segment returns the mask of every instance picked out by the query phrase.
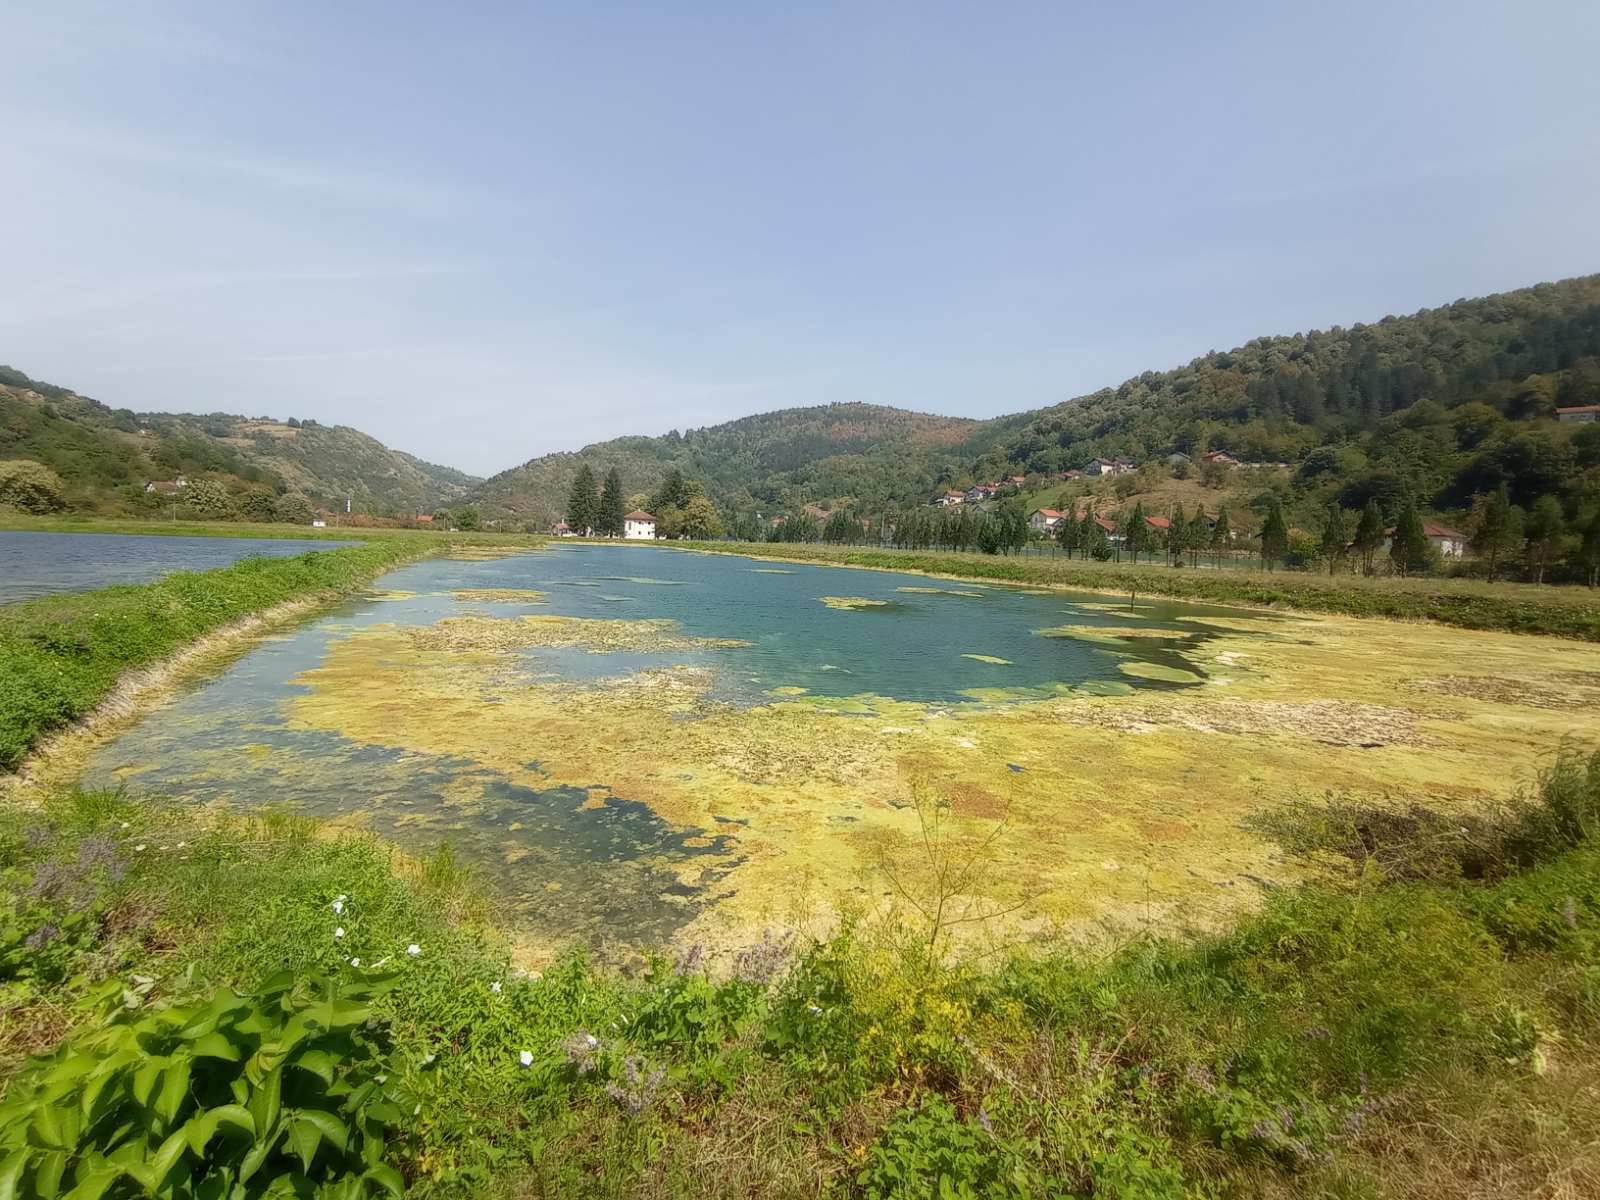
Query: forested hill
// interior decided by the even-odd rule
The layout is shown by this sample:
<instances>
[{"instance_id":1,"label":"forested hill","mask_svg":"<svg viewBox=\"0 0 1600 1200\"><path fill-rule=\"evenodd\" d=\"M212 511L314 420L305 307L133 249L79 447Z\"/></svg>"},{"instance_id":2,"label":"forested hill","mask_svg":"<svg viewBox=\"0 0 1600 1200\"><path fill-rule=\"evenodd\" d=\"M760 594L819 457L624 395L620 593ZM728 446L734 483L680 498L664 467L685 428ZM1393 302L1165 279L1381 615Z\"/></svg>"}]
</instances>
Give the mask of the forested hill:
<instances>
[{"instance_id":1,"label":"forested hill","mask_svg":"<svg viewBox=\"0 0 1600 1200\"><path fill-rule=\"evenodd\" d=\"M1474 496L1506 484L1518 505L1554 493L1570 507L1584 502L1587 474L1600 462L1600 429L1556 425L1556 407L1600 403L1600 276L1589 276L1325 331L1269 337L1037 411L977 423L853 403L782 411L664 437L630 437L534 460L490 479L472 494L486 514L542 522L559 517L580 462L600 475L615 465L631 494L650 492L670 467L701 481L725 513L782 511L808 503L842 505L868 513L924 501L939 486L1080 468L1091 458L1125 456L1142 462L1222 448L1247 461L1283 463L1296 469L1287 503L1307 510L1336 498L1357 509L1371 496L1390 509L1404 496L1438 512L1465 508Z\"/></svg>"},{"instance_id":2,"label":"forested hill","mask_svg":"<svg viewBox=\"0 0 1600 1200\"><path fill-rule=\"evenodd\" d=\"M323 425L314 420L251 418L219 413L204 415L141 413L112 408L62 387L36 381L11 367L0 367L0 460L24 459L42 463L62 479L68 504L78 510L129 511L159 501L143 492L146 481L184 477L219 484L203 493L225 496L228 516L263 516L282 496L303 497L311 506L342 508L347 495L357 511L385 515L408 515L457 501L477 478L397 451L350 427Z\"/></svg>"},{"instance_id":3,"label":"forested hill","mask_svg":"<svg viewBox=\"0 0 1600 1200\"><path fill-rule=\"evenodd\" d=\"M977 421L929 415L873 405L851 403L785 410L752 416L716 426L653 437L625 437L587 447L577 452L546 455L490 478L472 493L487 516L512 517L543 524L563 516L568 492L581 464L587 463L600 477L616 466L630 495L651 493L672 469L703 484L716 505L728 512L781 509L786 503L849 496L860 503L881 506L912 501L933 486L935 463L969 454L973 439L984 427Z\"/></svg>"}]
</instances>

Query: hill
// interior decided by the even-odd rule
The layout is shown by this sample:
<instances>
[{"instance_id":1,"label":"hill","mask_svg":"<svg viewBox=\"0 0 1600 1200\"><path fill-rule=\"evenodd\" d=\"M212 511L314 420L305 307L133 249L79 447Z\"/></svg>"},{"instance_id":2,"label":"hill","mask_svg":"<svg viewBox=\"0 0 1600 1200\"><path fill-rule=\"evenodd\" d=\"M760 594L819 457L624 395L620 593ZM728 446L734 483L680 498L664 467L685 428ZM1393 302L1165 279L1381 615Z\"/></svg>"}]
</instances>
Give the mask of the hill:
<instances>
[{"instance_id":1,"label":"hill","mask_svg":"<svg viewBox=\"0 0 1600 1200\"><path fill-rule=\"evenodd\" d=\"M315 507L342 508L347 495L357 511L385 515L407 515L457 501L477 478L391 449L356 429L293 419L251 418L221 413L201 415L142 413L112 408L70 390L34 380L12 368L0 366L0 459L30 459L44 464L62 478L71 508L105 512L133 511L156 500L144 494L145 481L185 478L219 482L239 514L248 516L283 495L302 495Z\"/></svg>"},{"instance_id":2,"label":"hill","mask_svg":"<svg viewBox=\"0 0 1600 1200\"><path fill-rule=\"evenodd\" d=\"M1287 468L1254 475L1254 487L1271 487L1294 518L1309 526L1332 499L1356 509L1373 497L1390 512L1406 497L1437 513L1457 512L1504 484L1514 503L1530 508L1542 496L1555 495L1570 517L1600 501L1600 427L1557 424L1556 407L1600 403L1600 274L1327 330L1266 337L1052 406L986 421L970 421L860 404L785 410L664 437L628 437L537 459L491 478L470 494L489 516L543 523L561 515L574 473L585 461L599 475L616 465L630 494L648 493L672 467L704 483L712 499L729 515L843 506L865 515L926 501L935 489L1022 474L1038 485L1098 457L1125 456L1149 465L1220 449L1244 460ZM1159 497L1170 471L1148 468L1137 486Z\"/></svg>"},{"instance_id":3,"label":"hill","mask_svg":"<svg viewBox=\"0 0 1600 1200\"><path fill-rule=\"evenodd\" d=\"M630 495L652 493L672 469L703 483L711 499L726 512L777 511L814 500L847 497L858 504L881 507L912 502L934 486L935 462L965 455L983 423L865 404L851 403L784 410L747 417L726 424L656 437L624 437L572 452L541 456L486 480L470 496L488 516L548 524L564 514L566 497L580 465L587 463L600 477L616 466Z\"/></svg>"}]
</instances>

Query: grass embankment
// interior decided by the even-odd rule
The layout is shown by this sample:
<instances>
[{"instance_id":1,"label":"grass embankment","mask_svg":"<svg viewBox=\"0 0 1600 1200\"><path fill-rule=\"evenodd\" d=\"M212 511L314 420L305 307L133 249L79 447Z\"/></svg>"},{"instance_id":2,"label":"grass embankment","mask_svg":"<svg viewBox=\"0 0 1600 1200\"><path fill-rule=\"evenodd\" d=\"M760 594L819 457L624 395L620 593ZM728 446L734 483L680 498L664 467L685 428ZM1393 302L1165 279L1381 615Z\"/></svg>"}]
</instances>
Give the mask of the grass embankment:
<instances>
[{"instance_id":1,"label":"grass embankment","mask_svg":"<svg viewBox=\"0 0 1600 1200\"><path fill-rule=\"evenodd\" d=\"M1600 592L1588 589L1449 579L1336 576L1286 571L1265 572L1222 569L1170 568L1160 564L1113 564L1079 560L803 544L735 543L667 543L678 548L779 560L876 568L1148 596L1402 620L1425 620L1468 629L1492 630L1600 641Z\"/></svg>"},{"instance_id":2,"label":"grass embankment","mask_svg":"<svg viewBox=\"0 0 1600 1200\"><path fill-rule=\"evenodd\" d=\"M201 637L295 599L336 596L356 589L384 571L445 544L385 538L362 545L275 559L250 558L225 568L202 572L179 572L151 584L118 586L85 593L51 596L0 607L0 770L14 770L38 738L87 714L109 694L125 672L154 665Z\"/></svg>"},{"instance_id":3,"label":"grass embankment","mask_svg":"<svg viewBox=\"0 0 1600 1200\"><path fill-rule=\"evenodd\" d=\"M110 1019L153 1032L135 1057L109 1060L82 1101L85 1115L116 1107L142 1129L129 1156L186 1180L248 1159L248 1136L227 1132L189 1152L205 1092L166 1086L234 1066L201 1057L252 1052L263 1027L197 1019L181 1030L143 1014L274 974L389 979L352 1051L403 1103L387 1106L384 1158L420 1196L964 1196L1584 1196L1600 1186L1600 845L1600 761L1566 755L1530 799L1465 828L1417 811L1391 821L1336 806L1307 812L1282 833L1287 846L1351 859L1347 885L1278 893L1232 933L1190 942L1138 937L1105 956L1060 949L953 967L929 948L939 930L857 924L826 944L799 946L771 936L740 955L733 979L712 981L690 956L624 977L569 956L539 978L516 973L450 855L407 864L370 838L321 838L311 825L284 818L218 818L98 795L60 796L34 812L0 812L0 1071L14 1075L24 1054L64 1045L51 1066L61 1081L93 1071L94 997L132 1004ZM85 1147L128 1135L78 1118L79 1091L56 1089L60 1121L0 1108L0 1143L32 1146L18 1170L79 1170ZM225 1119L284 1138L267 1171L305 1171L318 1180L342 1178L340 1111L313 1111L325 1147L296 1108L270 1126L277 1091ZM275 1064L301 1055L293 1040L248 1060L257 1093ZM327 1081L345 1069L320 1051L303 1069ZM360 1179L339 1195L378 1194ZM33 1092L25 1076L7 1100ZM313 996L289 1008L315 1014Z\"/></svg>"},{"instance_id":4,"label":"grass embankment","mask_svg":"<svg viewBox=\"0 0 1600 1200\"><path fill-rule=\"evenodd\" d=\"M163 518L117 518L68 515L38 518L0 507L0 532L93 533L138 535L262 539L293 539L339 541L389 539L415 539L437 544L538 545L548 540L542 535L492 531L451 531L435 528L404 528L351 525L334 525L318 529L310 526L233 521L171 520Z\"/></svg>"}]
</instances>

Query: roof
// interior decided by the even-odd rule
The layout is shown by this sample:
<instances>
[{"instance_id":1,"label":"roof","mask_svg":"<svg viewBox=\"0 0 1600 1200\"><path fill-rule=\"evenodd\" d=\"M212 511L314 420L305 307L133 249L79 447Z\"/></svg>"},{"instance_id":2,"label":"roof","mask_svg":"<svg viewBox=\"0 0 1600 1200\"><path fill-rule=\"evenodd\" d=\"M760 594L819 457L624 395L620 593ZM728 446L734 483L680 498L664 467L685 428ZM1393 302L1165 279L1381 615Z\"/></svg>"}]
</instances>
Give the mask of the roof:
<instances>
[{"instance_id":1,"label":"roof","mask_svg":"<svg viewBox=\"0 0 1600 1200\"><path fill-rule=\"evenodd\" d=\"M1097 516L1094 518L1095 524L1107 532L1113 534L1117 532L1116 522L1106 517Z\"/></svg>"},{"instance_id":2,"label":"roof","mask_svg":"<svg viewBox=\"0 0 1600 1200\"><path fill-rule=\"evenodd\" d=\"M1054 520L1062 518L1065 514L1058 510L1046 508L1039 508L1029 515L1043 515L1047 520Z\"/></svg>"},{"instance_id":3,"label":"roof","mask_svg":"<svg viewBox=\"0 0 1600 1200\"><path fill-rule=\"evenodd\" d=\"M657 518L653 515L641 510L635 510L626 514L624 519L627 521L646 522L656 523Z\"/></svg>"},{"instance_id":4,"label":"roof","mask_svg":"<svg viewBox=\"0 0 1600 1200\"><path fill-rule=\"evenodd\" d=\"M1425 536L1463 541L1467 540L1467 535L1447 526L1435 522L1423 521L1423 531Z\"/></svg>"},{"instance_id":5,"label":"roof","mask_svg":"<svg viewBox=\"0 0 1600 1200\"><path fill-rule=\"evenodd\" d=\"M1156 515L1146 515L1145 520L1148 525L1160 529L1168 529L1171 523L1168 517Z\"/></svg>"},{"instance_id":6,"label":"roof","mask_svg":"<svg viewBox=\"0 0 1600 1200\"><path fill-rule=\"evenodd\" d=\"M1600 405L1588 405L1584 406L1580 406L1558 407L1556 411L1560 415L1583 414L1587 413L1594 414L1600 414Z\"/></svg>"}]
</instances>

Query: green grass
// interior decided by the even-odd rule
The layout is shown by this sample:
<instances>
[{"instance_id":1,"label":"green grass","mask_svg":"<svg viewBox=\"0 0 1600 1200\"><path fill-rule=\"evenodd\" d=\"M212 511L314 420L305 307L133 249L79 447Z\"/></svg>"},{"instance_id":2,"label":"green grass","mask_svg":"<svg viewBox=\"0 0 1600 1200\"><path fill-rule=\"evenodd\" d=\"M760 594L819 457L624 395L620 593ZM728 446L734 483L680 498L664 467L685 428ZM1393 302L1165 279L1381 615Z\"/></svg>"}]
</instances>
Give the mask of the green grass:
<instances>
[{"instance_id":1,"label":"green grass","mask_svg":"<svg viewBox=\"0 0 1600 1200\"><path fill-rule=\"evenodd\" d=\"M193 1000L221 983L248 988L282 968L308 976L399 966L400 984L373 1003L389 1049L386 1075L417 1103L387 1149L416 1196L919 1196L1458 1195L1491 1171L1509 1197L1565 1185L1576 1196L1600 1183L1600 1165L1587 1149L1600 1125L1600 849L1586 834L1600 810L1600 762L1568 754L1518 813L1544 831L1539 863L1490 882L1387 882L1365 868L1349 884L1272 892L1260 913L1226 934L1182 939L1132 935L1106 953L1051 946L958 965L927 953L927 931L854 920L832 941L799 946L771 937L714 979L691 959L621 974L572 955L536 976L514 972L489 910L447 852L415 864L366 836L329 837L294 817L224 818L105 795L60 795L33 812L0 811L0 953L54 928L33 954L0 957L0 1072L96 1023L87 1001L121 979L141 1007ZM1540 823L1540 808L1582 819Z\"/></svg>"},{"instance_id":2,"label":"green grass","mask_svg":"<svg viewBox=\"0 0 1600 1200\"><path fill-rule=\"evenodd\" d=\"M1045 584L1107 592L1375 618L1429 621L1463 628L1545 635L1600 642L1600 590L1451 579L1338 577L1282 570L1271 572L1166 567L1160 564L1113 564L1074 559L800 544L670 543L676 547L711 552L1035 584Z\"/></svg>"},{"instance_id":3,"label":"green grass","mask_svg":"<svg viewBox=\"0 0 1600 1200\"><path fill-rule=\"evenodd\" d=\"M51 596L0 607L0 770L13 770L41 736L86 714L110 692L124 672L160 662L194 640L238 620L295 598L347 594L383 572L446 543L393 538L280 559L249 558L228 567L204 572L178 572L151 584L118 586L85 593Z\"/></svg>"},{"instance_id":4,"label":"green grass","mask_svg":"<svg viewBox=\"0 0 1600 1200\"><path fill-rule=\"evenodd\" d=\"M237 521L171 520L163 517L115 518L71 514L47 517L31 516L0 507L0 530L25 532L92 533L268 539L357 540L414 539L434 544L531 545L544 543L544 536L500 531L458 532L431 528L400 528L335 525L320 529L308 526Z\"/></svg>"}]
</instances>

